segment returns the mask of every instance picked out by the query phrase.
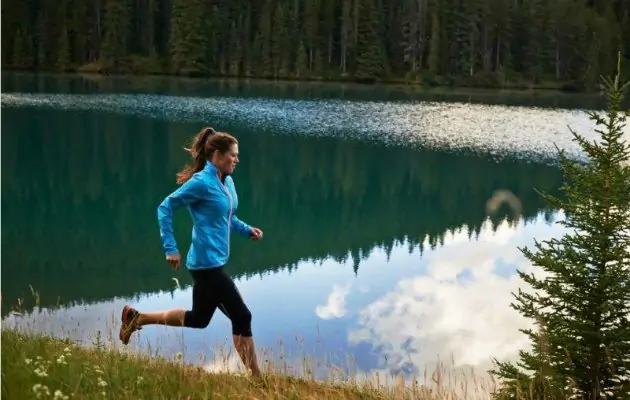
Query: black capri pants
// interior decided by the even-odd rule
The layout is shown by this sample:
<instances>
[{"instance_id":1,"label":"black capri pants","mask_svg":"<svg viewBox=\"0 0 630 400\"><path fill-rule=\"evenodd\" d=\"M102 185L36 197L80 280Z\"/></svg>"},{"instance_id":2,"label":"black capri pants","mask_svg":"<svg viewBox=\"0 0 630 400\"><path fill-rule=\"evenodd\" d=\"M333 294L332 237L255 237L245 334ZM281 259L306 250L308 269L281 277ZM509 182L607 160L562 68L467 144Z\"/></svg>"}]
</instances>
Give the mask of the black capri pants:
<instances>
[{"instance_id":1,"label":"black capri pants","mask_svg":"<svg viewBox=\"0 0 630 400\"><path fill-rule=\"evenodd\" d=\"M252 337L251 323L252 317L251 312L245 304L233 280L227 274L222 267L196 270L189 270L193 278L192 309L185 312L184 323L185 327L202 329L208 326L217 308L232 322L232 334L247 337Z\"/></svg>"}]
</instances>

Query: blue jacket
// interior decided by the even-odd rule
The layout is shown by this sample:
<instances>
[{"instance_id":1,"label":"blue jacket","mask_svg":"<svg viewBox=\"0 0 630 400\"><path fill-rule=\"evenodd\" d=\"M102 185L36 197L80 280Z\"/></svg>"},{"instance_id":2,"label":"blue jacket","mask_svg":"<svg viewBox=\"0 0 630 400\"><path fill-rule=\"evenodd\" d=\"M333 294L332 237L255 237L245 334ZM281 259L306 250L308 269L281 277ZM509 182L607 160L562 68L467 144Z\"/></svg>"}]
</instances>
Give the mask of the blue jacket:
<instances>
[{"instance_id":1,"label":"blue jacket","mask_svg":"<svg viewBox=\"0 0 630 400\"><path fill-rule=\"evenodd\" d=\"M164 251L166 255L179 253L173 231L173 214L176 209L186 205L193 219L192 240L186 259L186 266L190 269L199 269L220 267L227 263L230 251L230 234L232 229L245 238L252 234L252 227L238 219L235 214L238 206L238 199L233 180L229 175L222 184L219 179L217 169L212 163L208 162L203 170L195 174L175 191L163 200L157 210L159 227Z\"/></svg>"}]
</instances>

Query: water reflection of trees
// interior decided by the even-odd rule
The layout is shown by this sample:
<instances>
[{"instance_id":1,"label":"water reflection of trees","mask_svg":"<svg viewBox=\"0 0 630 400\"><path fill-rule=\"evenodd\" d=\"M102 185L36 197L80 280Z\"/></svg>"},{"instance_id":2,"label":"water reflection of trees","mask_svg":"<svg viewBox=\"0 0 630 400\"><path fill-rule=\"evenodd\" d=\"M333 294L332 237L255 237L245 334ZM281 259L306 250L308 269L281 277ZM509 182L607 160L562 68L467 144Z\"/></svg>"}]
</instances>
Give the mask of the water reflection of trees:
<instances>
[{"instance_id":1,"label":"water reflection of trees","mask_svg":"<svg viewBox=\"0 0 630 400\"><path fill-rule=\"evenodd\" d=\"M405 101L412 100L446 102L464 102L478 104L485 104L576 109L600 109L605 106L603 97L592 94L571 94L549 91L507 91L467 89L450 90L441 88L431 89L390 85L362 85L351 83L319 82L283 82L242 79L206 79L147 76L143 77L107 77L99 75L78 75L38 74L7 72L2 74L3 92L19 91L24 92L73 93L115 93L124 92L147 93L165 93L174 95L193 96L255 97L270 98L302 99L309 98L384 101Z\"/></svg>"},{"instance_id":2,"label":"water reflection of trees","mask_svg":"<svg viewBox=\"0 0 630 400\"><path fill-rule=\"evenodd\" d=\"M91 301L173 288L173 274L163 261L155 211L163 196L173 189L174 173L187 159L181 147L195 127L124 116L72 111L13 109L3 114L2 179L3 299L3 314L7 303L29 293L28 284L35 286L45 303ZM526 221L541 212L543 205L532 187L550 191L559 185L559 171L547 166L514 162L495 163L481 157L402 149L386 149L358 142L285 136L273 136L237 131L241 141L242 162L236 176L241 202L239 217L265 228L265 241L258 243L234 239L230 272L237 277L295 268L299 260L333 257L341 262L351 257L358 273L361 258L378 245L390 250L396 242L407 239L412 247L421 249L426 238L432 248L442 243L446 231L467 225L471 236L478 234L485 215L485 202L497 188L511 189L523 202ZM181 251L188 248L191 222L184 210L176 216L176 232ZM495 225L509 216L502 212L492 219Z\"/></svg>"}]
</instances>

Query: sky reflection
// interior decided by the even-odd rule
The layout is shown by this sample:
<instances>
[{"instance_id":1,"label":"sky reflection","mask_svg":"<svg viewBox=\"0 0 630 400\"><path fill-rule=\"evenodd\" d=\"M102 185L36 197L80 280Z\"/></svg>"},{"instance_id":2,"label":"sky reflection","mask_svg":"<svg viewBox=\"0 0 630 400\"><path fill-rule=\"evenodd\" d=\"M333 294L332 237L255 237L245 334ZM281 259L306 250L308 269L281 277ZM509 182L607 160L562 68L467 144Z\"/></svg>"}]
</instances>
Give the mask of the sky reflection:
<instances>
[{"instance_id":1,"label":"sky reflection","mask_svg":"<svg viewBox=\"0 0 630 400\"><path fill-rule=\"evenodd\" d=\"M489 358L514 359L527 342L517 330L529 323L509 307L511 295L521 284L514 270L535 271L518 250L518 246L532 246L534 237L541 240L561 235L563 227L547 223L542 215L536 221L511 227L505 222L493 233L489 223L485 224L478 238L469 239L466 226L447 235L444 245L420 254L419 249L410 249L407 243L398 243L388 256L385 249L379 248L365 255L359 275L354 275L351 257L344 264L329 259L322 262L302 262L294 272L283 271L266 276L240 280L238 284L253 313L254 332L264 360L272 360L276 366L286 365L285 371L300 373L306 357L317 357L315 368L320 376L332 363L345 369L349 363L355 366L348 371L362 375L402 373L408 378L438 369L438 359L443 360L447 369L455 368L458 372L474 370L477 375L483 375L491 365ZM135 299L121 299L54 310L37 310L24 316L8 315L2 324L68 337L89 345L100 331L103 340L114 337L114 346L118 346L119 311L128 302L144 312L174 307L190 307L190 287L183 289L151 294ZM209 370L236 370L239 365L234 354L228 354L231 348L229 320L217 312L210 326L204 330L146 327L132 339L131 349L171 357L181 351L186 362L205 364ZM281 358L280 347L285 353Z\"/></svg>"}]
</instances>

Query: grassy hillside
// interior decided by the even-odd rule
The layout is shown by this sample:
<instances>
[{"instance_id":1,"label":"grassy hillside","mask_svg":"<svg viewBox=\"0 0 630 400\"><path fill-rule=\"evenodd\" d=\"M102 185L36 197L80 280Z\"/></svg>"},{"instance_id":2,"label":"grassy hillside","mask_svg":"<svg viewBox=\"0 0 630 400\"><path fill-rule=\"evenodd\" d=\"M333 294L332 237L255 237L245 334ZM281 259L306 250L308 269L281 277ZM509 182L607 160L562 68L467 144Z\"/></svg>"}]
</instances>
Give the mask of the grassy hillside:
<instances>
[{"instance_id":1,"label":"grassy hillside","mask_svg":"<svg viewBox=\"0 0 630 400\"><path fill-rule=\"evenodd\" d=\"M118 351L80 347L70 342L45 336L21 333L3 328L1 336L2 342L2 398L13 399L45 398L62 399L78 398L83 399L210 399L366 399L432 399L418 387L385 391L366 385L361 386L318 383L314 381L269 374L260 380L243 375L220 373L209 373L202 368L184 365L161 358L142 356Z\"/></svg>"}]
</instances>

